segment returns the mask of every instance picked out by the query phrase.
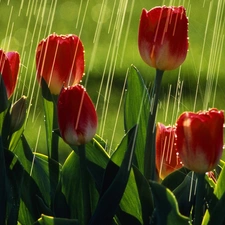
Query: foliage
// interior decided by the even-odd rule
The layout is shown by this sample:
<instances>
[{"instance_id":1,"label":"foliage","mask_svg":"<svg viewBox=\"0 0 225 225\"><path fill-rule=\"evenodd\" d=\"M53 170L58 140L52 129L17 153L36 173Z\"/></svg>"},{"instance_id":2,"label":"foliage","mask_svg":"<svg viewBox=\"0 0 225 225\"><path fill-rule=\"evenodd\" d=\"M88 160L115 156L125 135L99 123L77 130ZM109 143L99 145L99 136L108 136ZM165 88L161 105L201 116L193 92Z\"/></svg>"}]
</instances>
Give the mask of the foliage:
<instances>
[{"instance_id":1,"label":"foliage","mask_svg":"<svg viewBox=\"0 0 225 225\"><path fill-rule=\"evenodd\" d=\"M143 106L149 105L150 97L139 72L135 67L131 66L128 77L125 107L125 128L127 132L112 155L108 155L106 142L97 135L85 146L88 186L91 216L88 220L90 225L98 224L138 224L189 224L194 220L195 195L194 188L197 177L194 173L184 168L176 171L165 178L162 183L154 181L148 181L143 174L143 166L145 155L144 149L141 144L146 138L146 124L149 108ZM1 179L1 212L6 212L0 216L3 224L38 224L42 225L61 224L85 224L83 203L82 196L84 191L81 187L82 178L80 172L81 163L78 146L71 146L71 152L63 165L43 154L33 153L23 134L23 128L10 136L8 130L3 128L0 141ZM204 196L205 213L202 224L224 224L224 211L222 206L224 202L224 180L225 172L223 168L216 184L208 177L204 177L205 187ZM1 124L5 124L7 120L11 120L6 108L1 114ZM48 119L53 110L48 110ZM46 123L46 126L52 126L52 123ZM135 101L140 104L131 104ZM136 127L131 125L137 122ZM56 103L52 102L48 107Z\"/></svg>"}]
</instances>

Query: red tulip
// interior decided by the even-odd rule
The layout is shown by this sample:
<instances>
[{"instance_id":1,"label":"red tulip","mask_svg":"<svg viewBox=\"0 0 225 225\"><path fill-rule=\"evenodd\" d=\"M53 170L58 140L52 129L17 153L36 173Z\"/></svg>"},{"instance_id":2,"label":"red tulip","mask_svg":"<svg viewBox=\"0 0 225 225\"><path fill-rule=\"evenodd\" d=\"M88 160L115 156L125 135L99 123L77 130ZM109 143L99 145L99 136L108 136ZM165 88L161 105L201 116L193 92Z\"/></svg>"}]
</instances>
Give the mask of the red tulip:
<instances>
[{"instance_id":1,"label":"red tulip","mask_svg":"<svg viewBox=\"0 0 225 225\"><path fill-rule=\"evenodd\" d=\"M173 126L164 126L163 124L159 123L157 124L156 137L156 167L160 178L163 179L168 175L177 169L181 168L182 166L181 161L180 161L178 152L176 151L175 138L175 127Z\"/></svg>"},{"instance_id":2,"label":"red tulip","mask_svg":"<svg viewBox=\"0 0 225 225\"><path fill-rule=\"evenodd\" d=\"M198 173L204 173L210 171L214 169L218 163L221 157L223 149L223 130L224 116L224 112L216 109L210 109L212 110L195 113L191 112L186 112L181 115L177 121L176 128L177 142L176 140L177 147L181 160L185 167Z\"/></svg>"},{"instance_id":3,"label":"red tulip","mask_svg":"<svg viewBox=\"0 0 225 225\"><path fill-rule=\"evenodd\" d=\"M9 52L5 53L1 48L0 50L0 72L2 76L7 93L8 99L11 97L14 91L16 85L18 74L20 61L20 57L18 53L16 52Z\"/></svg>"},{"instance_id":4,"label":"red tulip","mask_svg":"<svg viewBox=\"0 0 225 225\"><path fill-rule=\"evenodd\" d=\"M175 69L181 65L185 59L187 54L188 46L188 20L186 16L186 12L184 7L168 7L165 6L161 7L156 7L148 11L145 9L143 9L140 20L138 40L139 51L142 58L149 66L156 68L163 71Z\"/></svg>"},{"instance_id":5,"label":"red tulip","mask_svg":"<svg viewBox=\"0 0 225 225\"><path fill-rule=\"evenodd\" d=\"M40 83L42 77L43 77L49 88L52 94L58 95L60 93L62 86L69 86L74 85L79 83L84 73L84 49L82 43L79 38L75 35L62 35L52 34L40 42L37 48L36 52L36 56L37 78Z\"/></svg>"},{"instance_id":6,"label":"red tulip","mask_svg":"<svg viewBox=\"0 0 225 225\"><path fill-rule=\"evenodd\" d=\"M57 107L58 113L58 119L59 129L62 137L65 142L71 145L79 145L84 144L90 141L94 136L96 132L97 126L97 116L95 108L93 104L84 87L78 84L74 86L63 88L59 96Z\"/></svg>"}]
</instances>

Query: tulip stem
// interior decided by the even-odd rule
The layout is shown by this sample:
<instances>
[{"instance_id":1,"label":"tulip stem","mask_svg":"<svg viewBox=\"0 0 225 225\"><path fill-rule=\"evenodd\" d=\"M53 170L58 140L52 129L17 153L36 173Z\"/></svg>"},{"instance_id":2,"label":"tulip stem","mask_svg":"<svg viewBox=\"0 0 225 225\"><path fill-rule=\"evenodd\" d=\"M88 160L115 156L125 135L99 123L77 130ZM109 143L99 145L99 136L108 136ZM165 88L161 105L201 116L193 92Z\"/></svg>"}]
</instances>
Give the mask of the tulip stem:
<instances>
[{"instance_id":1,"label":"tulip stem","mask_svg":"<svg viewBox=\"0 0 225 225\"><path fill-rule=\"evenodd\" d=\"M204 199L205 181L205 175L204 173L202 174L196 174L197 176L197 182L196 197L194 215L194 225L201 225L203 216Z\"/></svg>"},{"instance_id":2,"label":"tulip stem","mask_svg":"<svg viewBox=\"0 0 225 225\"><path fill-rule=\"evenodd\" d=\"M156 180L155 158L155 120L157 109L159 95L161 83L163 75L163 71L157 69L153 88L151 95L150 111L149 111L146 140L145 151L145 152L144 173L147 180Z\"/></svg>"},{"instance_id":3,"label":"tulip stem","mask_svg":"<svg viewBox=\"0 0 225 225\"><path fill-rule=\"evenodd\" d=\"M83 216L83 223L80 224L87 225L89 220L91 216L91 213L90 208L91 210L90 203L90 197L88 181L88 174L86 160L86 154L85 145L79 145L78 148L79 157L80 161L80 173L81 185L82 193L81 191L82 197Z\"/></svg>"},{"instance_id":4,"label":"tulip stem","mask_svg":"<svg viewBox=\"0 0 225 225\"><path fill-rule=\"evenodd\" d=\"M44 111L45 119L45 126L46 132L47 148L48 156L49 160L54 159L57 163L59 159L58 154L58 149L59 135L58 135L54 132L53 131L58 127L57 106L57 96L54 96L49 93L47 98L43 97L45 96L45 92L49 91L46 85L42 86L43 103L45 112ZM51 190L52 203L55 195L54 191L55 189L55 184L51 181L55 180L53 178L57 177L57 181L59 178L59 165L58 163L56 168L53 163L48 162L49 169L49 173ZM43 79L43 84L45 84L44 81Z\"/></svg>"},{"instance_id":5,"label":"tulip stem","mask_svg":"<svg viewBox=\"0 0 225 225\"><path fill-rule=\"evenodd\" d=\"M53 119L52 130L52 134L51 151L51 158L55 160L57 163L59 159L58 152L58 148L59 136L55 133L53 132L58 126L57 107L56 109L57 103L55 102L57 101L53 102Z\"/></svg>"}]
</instances>

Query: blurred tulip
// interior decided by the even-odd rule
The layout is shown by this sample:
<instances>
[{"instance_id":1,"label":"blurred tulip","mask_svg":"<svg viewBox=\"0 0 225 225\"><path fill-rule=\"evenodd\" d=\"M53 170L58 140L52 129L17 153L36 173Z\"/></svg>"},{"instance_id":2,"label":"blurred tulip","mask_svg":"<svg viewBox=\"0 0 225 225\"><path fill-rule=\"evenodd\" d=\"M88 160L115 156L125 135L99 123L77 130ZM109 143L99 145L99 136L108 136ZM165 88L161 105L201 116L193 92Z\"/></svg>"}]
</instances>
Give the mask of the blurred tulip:
<instances>
[{"instance_id":1,"label":"blurred tulip","mask_svg":"<svg viewBox=\"0 0 225 225\"><path fill-rule=\"evenodd\" d=\"M79 85L72 86L65 88L63 88L59 96L57 107L58 113L58 119L59 129L62 137L65 142L71 145L79 145L84 144L90 141L94 136L96 132L97 126L97 116L95 108L91 100L84 87L78 84Z\"/></svg>"},{"instance_id":2,"label":"blurred tulip","mask_svg":"<svg viewBox=\"0 0 225 225\"><path fill-rule=\"evenodd\" d=\"M180 160L178 152L176 151L175 138L175 127L173 126L166 126L160 123L157 124L156 137L156 167L160 178L163 179L168 175L177 169L181 168L182 164Z\"/></svg>"},{"instance_id":3,"label":"blurred tulip","mask_svg":"<svg viewBox=\"0 0 225 225\"><path fill-rule=\"evenodd\" d=\"M13 133L18 130L22 127L25 121L26 117L26 96L22 96L21 98L12 105L11 114L11 126L10 130L12 134Z\"/></svg>"},{"instance_id":4,"label":"blurred tulip","mask_svg":"<svg viewBox=\"0 0 225 225\"><path fill-rule=\"evenodd\" d=\"M7 52L5 53L1 48L0 50L0 72L2 76L6 90L8 99L11 97L14 91L16 85L18 74L20 61L20 57L18 53L16 52Z\"/></svg>"},{"instance_id":5,"label":"blurred tulip","mask_svg":"<svg viewBox=\"0 0 225 225\"><path fill-rule=\"evenodd\" d=\"M186 16L186 12L184 7L168 7L165 6L161 7L157 7L153 8L149 11L143 9L140 20L138 40L139 51L142 58L148 65L155 68L163 71L166 70L171 70L175 69L181 65L185 59L187 54L188 46L188 20Z\"/></svg>"},{"instance_id":6,"label":"blurred tulip","mask_svg":"<svg viewBox=\"0 0 225 225\"><path fill-rule=\"evenodd\" d=\"M42 76L49 87L51 93L57 95L59 94L63 86L71 86L79 83L81 80L84 73L84 49L81 40L75 35L63 35L51 34L45 39L40 42L37 48L36 53L36 58L37 78L40 84Z\"/></svg>"},{"instance_id":7,"label":"blurred tulip","mask_svg":"<svg viewBox=\"0 0 225 225\"><path fill-rule=\"evenodd\" d=\"M196 113L190 112L186 112L181 115L178 119L176 125L176 130L177 140L176 142L179 155L185 167L198 173L204 173L210 171L214 169L218 163L221 157L223 149L223 130L224 116L224 112L216 109L211 109L208 111L203 111Z\"/></svg>"}]
</instances>

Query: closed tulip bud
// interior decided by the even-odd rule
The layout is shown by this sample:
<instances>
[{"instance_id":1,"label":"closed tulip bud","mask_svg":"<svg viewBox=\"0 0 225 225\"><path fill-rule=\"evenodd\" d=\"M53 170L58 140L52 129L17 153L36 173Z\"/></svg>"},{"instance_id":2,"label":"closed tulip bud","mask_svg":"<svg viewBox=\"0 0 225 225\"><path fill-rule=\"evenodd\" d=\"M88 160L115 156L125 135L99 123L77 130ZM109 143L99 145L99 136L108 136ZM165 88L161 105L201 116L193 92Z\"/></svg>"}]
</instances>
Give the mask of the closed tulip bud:
<instances>
[{"instance_id":1,"label":"closed tulip bud","mask_svg":"<svg viewBox=\"0 0 225 225\"><path fill-rule=\"evenodd\" d=\"M163 179L168 175L178 169L182 167L182 164L180 160L178 152L176 151L175 136L175 127L173 126L166 126L160 123L157 124L156 133L156 167L160 178Z\"/></svg>"},{"instance_id":2,"label":"closed tulip bud","mask_svg":"<svg viewBox=\"0 0 225 225\"><path fill-rule=\"evenodd\" d=\"M138 45L140 54L143 60L150 66L163 71L166 70L171 70L175 69L181 65L185 59L187 54L188 46L188 20L186 16L186 12L184 7L168 7L165 6L161 7L157 7L153 8L149 11L143 9L140 20L138 39Z\"/></svg>"},{"instance_id":3,"label":"closed tulip bud","mask_svg":"<svg viewBox=\"0 0 225 225\"><path fill-rule=\"evenodd\" d=\"M36 53L36 58L37 78L40 84L41 82L41 78L43 78L48 86L52 94L57 95L59 94L63 86L71 86L79 83L84 73L84 49L81 40L75 35L63 35L51 34L45 39L40 42L37 48Z\"/></svg>"},{"instance_id":4,"label":"closed tulip bud","mask_svg":"<svg viewBox=\"0 0 225 225\"><path fill-rule=\"evenodd\" d=\"M186 112L181 115L178 119L176 125L176 132L177 138L176 142L179 155L185 167L198 173L204 173L210 171L214 169L218 163L221 157L223 149L223 132L224 116L224 112L216 109L211 109L208 111L203 111L196 113L190 112Z\"/></svg>"},{"instance_id":5,"label":"closed tulip bud","mask_svg":"<svg viewBox=\"0 0 225 225\"><path fill-rule=\"evenodd\" d=\"M14 91L16 85L18 74L20 61L20 57L18 53L16 52L7 52L5 53L1 48L0 51L0 72L2 76L6 90L7 95L8 99L11 97Z\"/></svg>"},{"instance_id":6,"label":"closed tulip bud","mask_svg":"<svg viewBox=\"0 0 225 225\"><path fill-rule=\"evenodd\" d=\"M97 116L95 108L91 100L84 87L78 84L79 85L72 86L65 88L63 88L59 96L58 101L57 107L58 113L58 123L61 136L65 142L71 145L79 145L84 144L90 141L94 136L96 132L97 126Z\"/></svg>"},{"instance_id":7,"label":"closed tulip bud","mask_svg":"<svg viewBox=\"0 0 225 225\"><path fill-rule=\"evenodd\" d=\"M11 120L10 129L11 133L13 133L18 130L22 127L25 121L26 117L26 96L22 96L19 100L14 103L11 110Z\"/></svg>"}]
</instances>

